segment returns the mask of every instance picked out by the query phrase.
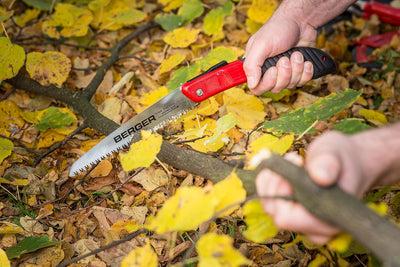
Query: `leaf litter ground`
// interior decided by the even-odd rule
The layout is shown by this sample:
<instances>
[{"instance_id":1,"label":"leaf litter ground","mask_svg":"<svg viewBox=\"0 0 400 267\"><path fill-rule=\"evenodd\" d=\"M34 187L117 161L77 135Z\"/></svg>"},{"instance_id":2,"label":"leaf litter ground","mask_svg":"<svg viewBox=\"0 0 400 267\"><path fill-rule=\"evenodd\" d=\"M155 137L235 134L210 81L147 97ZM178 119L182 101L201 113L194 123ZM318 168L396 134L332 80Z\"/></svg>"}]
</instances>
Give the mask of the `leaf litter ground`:
<instances>
[{"instance_id":1,"label":"leaf litter ground","mask_svg":"<svg viewBox=\"0 0 400 267\"><path fill-rule=\"evenodd\" d=\"M0 224L0 263L12 263L19 266L55 266L128 237L161 210L164 203L183 188L193 186L205 189L197 194L204 196L213 188L208 180L157 162L145 169L138 168L132 181L126 182L132 175L115 159L105 159L88 176L68 177L68 170L72 162L104 138L99 132L87 129L75 135L61 146L57 146L78 127L78 118L68 107L36 94L15 90L3 82L0 106L0 189ZM129 46L126 54L138 57L120 60L108 72L92 100L100 112L117 123L122 123L175 87L223 59L231 61L243 55L246 39L264 22L259 19L268 16L276 4L273 0L266 11L256 1L221 5L212 2L205 4L195 0L135 3L135 9L127 8L127 1L90 1L88 10L79 6L79 1L73 1L60 12L62 6L56 7L52 15L34 8L53 8L27 0L11 5L18 26L5 18L4 24L15 45L11 47L7 37L1 37L1 43L15 54L15 58L4 57L5 62L15 61L14 69L1 69L2 79L8 79L17 73L22 61L21 46L31 60L39 51L41 57L25 62L28 75L44 85L53 84L75 91L87 86L98 68L109 56L109 49L131 30L132 26L146 18L158 20L164 30L156 29L144 34ZM306 146L320 133L334 128L349 134L398 121L400 88L399 60L400 40L395 36L389 44L374 51L371 58L382 65L381 69L368 69L355 64L351 59L350 49L352 41L375 34L397 30L394 26L379 23L373 16L369 21L356 18L338 23L319 36L317 45L330 53L338 63L338 73L308 83L302 90L287 90L277 95L266 94L258 98L251 95L244 86L224 92L203 103L194 111L159 131L164 138L190 149L195 149L228 161L239 160L250 155L268 143L271 149L281 154L294 150L304 155ZM204 264L213 261L212 255L218 248L210 252L204 242L213 242L227 248L218 253L238 259L237 264L247 264L246 260L231 250L232 244L257 267L278 264L285 266L305 266L309 264L362 264L373 261L367 252L355 245L339 256L325 247L317 247L299 235L282 231L260 244L249 241L252 231L259 237L259 228L246 227L243 214L256 213L260 210L249 206L213 220L206 225L185 225L184 231L143 235L81 259L76 266L114 266L145 255L150 265L155 261L164 266L185 261L195 263L201 258ZM388 205L388 215L397 220L399 200L398 186L374 188L366 198L373 201L380 200ZM211 232L228 234L231 239L206 233L195 251L193 242L207 229ZM190 218L199 213L208 218L207 212L198 207L185 213ZM54 38L73 38L71 46L45 37L42 33ZM113 87L129 71L134 76L119 87ZM69 14L76 23L67 26L64 16ZM125 20L135 12L136 21ZM102 16L101 10L109 12L110 16ZM268 218L259 219L270 225ZM54 58L49 51L57 51ZM94 45L87 48L90 39ZM152 11L159 14L153 19Z\"/></svg>"}]
</instances>

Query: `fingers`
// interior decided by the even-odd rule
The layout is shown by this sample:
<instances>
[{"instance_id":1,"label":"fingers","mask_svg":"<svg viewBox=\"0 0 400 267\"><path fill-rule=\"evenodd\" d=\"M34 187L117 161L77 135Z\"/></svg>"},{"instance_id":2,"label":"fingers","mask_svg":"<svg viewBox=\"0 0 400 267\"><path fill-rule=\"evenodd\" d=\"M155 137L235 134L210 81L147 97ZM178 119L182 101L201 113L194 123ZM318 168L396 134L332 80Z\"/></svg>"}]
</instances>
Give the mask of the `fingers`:
<instances>
[{"instance_id":1,"label":"fingers","mask_svg":"<svg viewBox=\"0 0 400 267\"><path fill-rule=\"evenodd\" d=\"M248 87L255 95L259 95L267 91L277 93L281 91L285 88L293 88L304 85L313 77L313 66L311 62L304 62L304 56L299 52L294 52L289 59L288 57L283 57L278 60L276 67L272 67L267 70L261 79L261 67L263 64L259 58L256 65L246 58L244 66L248 81ZM258 70L254 70L257 66Z\"/></svg>"},{"instance_id":2,"label":"fingers","mask_svg":"<svg viewBox=\"0 0 400 267\"><path fill-rule=\"evenodd\" d=\"M314 242L319 244L326 243L340 230L316 218L311 214L300 204L296 202L279 199L279 196L289 196L293 194L291 185L279 175L267 169L260 172L256 180L257 193L262 197L261 201L264 211L272 217L276 226L280 229L288 230L301 233L307 236ZM292 153L288 153L284 157L297 165L303 165L303 160L299 155Z\"/></svg>"}]
</instances>

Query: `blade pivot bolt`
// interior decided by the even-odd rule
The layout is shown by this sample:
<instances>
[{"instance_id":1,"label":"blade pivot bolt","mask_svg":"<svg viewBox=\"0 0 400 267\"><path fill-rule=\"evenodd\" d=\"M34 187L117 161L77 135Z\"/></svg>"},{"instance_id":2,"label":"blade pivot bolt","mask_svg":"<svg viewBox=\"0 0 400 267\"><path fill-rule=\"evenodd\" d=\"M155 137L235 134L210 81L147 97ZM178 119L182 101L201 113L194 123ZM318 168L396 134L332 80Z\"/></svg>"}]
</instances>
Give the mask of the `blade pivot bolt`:
<instances>
[{"instance_id":1,"label":"blade pivot bolt","mask_svg":"<svg viewBox=\"0 0 400 267\"><path fill-rule=\"evenodd\" d=\"M203 90L201 89L197 89L196 91L196 95L200 97L204 94Z\"/></svg>"}]
</instances>

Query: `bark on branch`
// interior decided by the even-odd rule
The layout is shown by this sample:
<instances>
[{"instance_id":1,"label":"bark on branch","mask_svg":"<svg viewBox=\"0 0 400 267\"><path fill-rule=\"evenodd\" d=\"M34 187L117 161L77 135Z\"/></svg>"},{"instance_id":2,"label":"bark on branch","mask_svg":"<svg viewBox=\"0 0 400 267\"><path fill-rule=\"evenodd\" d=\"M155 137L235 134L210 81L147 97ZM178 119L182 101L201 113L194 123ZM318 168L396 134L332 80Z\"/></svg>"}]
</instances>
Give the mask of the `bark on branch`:
<instances>
[{"instance_id":1,"label":"bark on branch","mask_svg":"<svg viewBox=\"0 0 400 267\"><path fill-rule=\"evenodd\" d=\"M274 156L263 161L260 168L268 168L282 175L293 185L295 193L295 199L301 203L314 214L320 218L349 232L363 245L384 262L386 266L400 266L400 230L396 225L377 215L365 206L362 202L347 194L337 187L321 188L313 183L304 169L296 166L278 156ZM100 114L90 103L90 99L102 81L107 70L118 60L121 49L143 32L158 25L154 23L150 23L139 28L119 42L112 50L110 58L100 67L92 81L86 89L80 92L72 92L64 88L59 88L54 86L44 87L32 79L19 75L7 81L16 88L50 97L66 104L83 117L85 125L107 135L116 129L119 125ZM162 161L174 167L208 179L215 183L227 177L232 171L236 171L249 195L256 194L254 181L259 169L251 171L236 168L217 158L210 157L202 153L182 148L164 141L157 157Z\"/></svg>"}]
</instances>

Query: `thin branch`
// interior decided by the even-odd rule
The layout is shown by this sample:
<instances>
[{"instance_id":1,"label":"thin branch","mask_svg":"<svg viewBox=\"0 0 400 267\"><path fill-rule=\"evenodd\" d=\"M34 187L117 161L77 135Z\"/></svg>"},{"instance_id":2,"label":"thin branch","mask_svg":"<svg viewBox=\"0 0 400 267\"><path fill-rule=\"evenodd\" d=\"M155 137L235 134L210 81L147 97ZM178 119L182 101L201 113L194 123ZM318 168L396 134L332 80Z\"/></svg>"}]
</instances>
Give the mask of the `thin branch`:
<instances>
[{"instance_id":1,"label":"thin branch","mask_svg":"<svg viewBox=\"0 0 400 267\"><path fill-rule=\"evenodd\" d=\"M83 92L84 95L87 100L90 100L103 80L105 74L119 59L119 54L122 49L134 39L138 37L142 33L158 26L158 24L154 22L149 23L144 25L138 28L133 32L127 35L112 48L110 57L101 66L96 73L96 74L89 84Z\"/></svg>"},{"instance_id":2,"label":"thin branch","mask_svg":"<svg viewBox=\"0 0 400 267\"><path fill-rule=\"evenodd\" d=\"M55 145L50 149L44 153L40 155L41 156L37 158L33 164L33 166L37 166L43 158L50 154L59 148L64 145L75 135L80 132L87 127L85 123L84 123L81 125L76 129L65 137L62 141Z\"/></svg>"}]
</instances>

